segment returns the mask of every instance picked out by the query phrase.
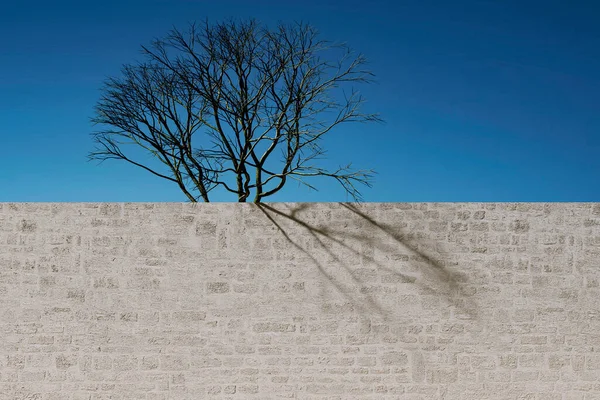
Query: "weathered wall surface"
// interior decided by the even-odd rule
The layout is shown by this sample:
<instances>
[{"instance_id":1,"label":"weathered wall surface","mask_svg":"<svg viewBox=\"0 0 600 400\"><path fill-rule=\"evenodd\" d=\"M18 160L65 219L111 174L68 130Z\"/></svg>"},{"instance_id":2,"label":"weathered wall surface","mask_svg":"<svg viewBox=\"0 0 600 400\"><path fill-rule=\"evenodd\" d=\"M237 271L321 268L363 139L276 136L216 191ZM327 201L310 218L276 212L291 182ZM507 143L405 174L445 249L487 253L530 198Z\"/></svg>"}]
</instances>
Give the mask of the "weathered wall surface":
<instances>
[{"instance_id":1,"label":"weathered wall surface","mask_svg":"<svg viewBox=\"0 0 600 400\"><path fill-rule=\"evenodd\" d=\"M88 204L0 203L0 400L9 399L247 399L493 399L600 400L600 204L401 204L278 204L263 206L232 204Z\"/></svg>"}]
</instances>

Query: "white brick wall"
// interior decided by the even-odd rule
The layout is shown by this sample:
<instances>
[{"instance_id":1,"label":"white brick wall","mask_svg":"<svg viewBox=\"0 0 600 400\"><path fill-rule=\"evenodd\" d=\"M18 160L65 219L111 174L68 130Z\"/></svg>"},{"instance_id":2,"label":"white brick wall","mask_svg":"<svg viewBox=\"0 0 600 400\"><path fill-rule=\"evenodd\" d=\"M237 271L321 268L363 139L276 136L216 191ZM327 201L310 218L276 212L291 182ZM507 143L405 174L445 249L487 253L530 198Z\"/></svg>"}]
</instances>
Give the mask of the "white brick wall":
<instances>
[{"instance_id":1,"label":"white brick wall","mask_svg":"<svg viewBox=\"0 0 600 400\"><path fill-rule=\"evenodd\" d=\"M248 204L117 203L0 203L0 399L145 400L186 399L497 399L600 400L600 204L580 203L483 203L373 203L354 205L331 203L279 203L259 207Z\"/></svg>"}]
</instances>

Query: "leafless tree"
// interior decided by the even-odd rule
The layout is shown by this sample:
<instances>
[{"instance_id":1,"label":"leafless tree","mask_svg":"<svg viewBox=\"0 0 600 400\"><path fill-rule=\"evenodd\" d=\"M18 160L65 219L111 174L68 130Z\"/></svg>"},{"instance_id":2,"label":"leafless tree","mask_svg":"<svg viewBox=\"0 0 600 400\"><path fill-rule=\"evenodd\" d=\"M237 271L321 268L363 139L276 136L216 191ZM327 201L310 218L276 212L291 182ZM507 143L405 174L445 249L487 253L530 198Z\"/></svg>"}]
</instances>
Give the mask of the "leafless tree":
<instances>
[{"instance_id":1,"label":"leafless tree","mask_svg":"<svg viewBox=\"0 0 600 400\"><path fill-rule=\"evenodd\" d=\"M272 30L254 20L217 23L191 24L186 32L174 29L164 38L142 47L144 61L125 65L119 78L110 78L105 82L91 122L102 128L92 134L96 147L88 156L94 160L121 159L177 184L190 201L209 201L209 192L219 186L234 194L240 202L252 200L257 203L281 190L291 178L315 189L305 178L324 176L333 178L357 201L361 196L356 184L371 186L372 170L352 170L351 163L336 170L327 170L314 164L326 153L321 146L321 138L342 123L381 121L377 114L362 113L363 97L354 89L354 84L372 82L372 73L364 69L365 57L352 51L344 44L335 44L319 39L315 29L303 23L289 25L281 24ZM127 143L139 146L165 165L136 160L124 151ZM281 158L274 157L280 151Z\"/></svg>"}]
</instances>

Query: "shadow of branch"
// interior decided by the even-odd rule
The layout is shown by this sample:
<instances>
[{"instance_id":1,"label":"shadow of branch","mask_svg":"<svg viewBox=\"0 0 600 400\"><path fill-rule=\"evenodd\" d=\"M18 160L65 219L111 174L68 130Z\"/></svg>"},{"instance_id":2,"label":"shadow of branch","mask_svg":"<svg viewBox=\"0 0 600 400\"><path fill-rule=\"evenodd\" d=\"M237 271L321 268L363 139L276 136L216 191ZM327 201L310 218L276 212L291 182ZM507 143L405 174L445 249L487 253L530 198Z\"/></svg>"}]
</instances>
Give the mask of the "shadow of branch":
<instances>
[{"instance_id":1,"label":"shadow of branch","mask_svg":"<svg viewBox=\"0 0 600 400\"><path fill-rule=\"evenodd\" d=\"M338 262L341 261L326 245L316 234L321 233L319 229L309 225L295 217L296 213L306 207L302 205L295 209L288 215L274 208L263 203L258 203L259 208L264 214L280 231L286 239L296 248L309 257L319 270L338 291L341 294L349 300L351 304L364 313L370 309L375 311L386 319L388 318L386 311L370 297L366 297L367 307L355 301L355 300L331 274L327 272L323 264L313 255L306 249L292 239L289 235L268 211L289 219L299 224L308 230L312 237L316 239L323 249ZM351 274L355 282L358 283L357 279ZM346 264L339 263L343 266Z\"/></svg>"},{"instance_id":2,"label":"shadow of branch","mask_svg":"<svg viewBox=\"0 0 600 400\"><path fill-rule=\"evenodd\" d=\"M427 294L442 296L449 305L453 306L469 319L477 319L477 309L475 303L471 300L470 307L466 306L466 300L462 298L460 283L465 283L466 277L452 272L447 266L452 264L442 257L435 257L421 249L423 239L418 239L412 234L403 232L399 227L379 222L363 212L353 204L345 203L338 203L343 207L378 231L391 238L393 242L412 253L410 259L414 263L426 265L420 270L424 276L443 286L439 288L435 288L414 276L408 275L389 267L374 257L347 244L344 240L351 239L375 247L384 252L391 253L398 252L395 248L385 245L382 241L364 231L357 233L318 226L308 223L301 218L300 214L310 208L310 203L298 203L287 213L265 203L259 203L258 207L292 245L303 253L316 265L319 270L335 287L344 296L361 312L375 312L385 320L390 319L391 313L379 304L372 295L365 293L361 303L343 288L331 274L327 272L323 264L308 250L292 239L282 226L275 220L275 216L279 216L303 227L310 235L329 256L347 270L353 281L359 288L363 283L351 270L350 266L345 263L332 251L330 246L324 242L329 241L340 246L355 256L363 259L380 269L396 276L400 282L414 283L420 286L422 291Z\"/></svg>"}]
</instances>

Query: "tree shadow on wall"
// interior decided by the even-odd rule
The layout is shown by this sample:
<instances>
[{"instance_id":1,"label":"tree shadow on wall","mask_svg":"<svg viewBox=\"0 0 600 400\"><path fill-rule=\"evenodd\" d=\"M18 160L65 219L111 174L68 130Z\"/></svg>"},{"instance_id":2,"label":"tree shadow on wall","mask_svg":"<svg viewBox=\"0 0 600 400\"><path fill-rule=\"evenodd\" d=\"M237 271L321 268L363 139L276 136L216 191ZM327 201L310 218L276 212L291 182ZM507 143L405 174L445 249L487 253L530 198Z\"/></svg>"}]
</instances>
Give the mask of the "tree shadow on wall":
<instances>
[{"instance_id":1,"label":"tree shadow on wall","mask_svg":"<svg viewBox=\"0 0 600 400\"><path fill-rule=\"evenodd\" d=\"M461 287L467 282L467 276L451 269L458 264L449 260L437 243L429 241L422 233L406 232L407 229L399 224L379 222L352 203L338 203L349 215L337 220L318 223L312 220L319 218L310 217L310 212L323 212L322 206L318 207L309 203L278 203L292 206L285 211L261 202L258 207L283 235L285 239L312 261L319 271L356 310L365 315L375 314L387 321L391 321L394 312L380 303L381 295L370 294L370 288L378 286L366 282L353 269L359 259L362 266L366 265L379 270L376 276L382 271L386 274L388 284L409 284L416 285L419 295L425 295L446 303L446 307L452 307L460 319L477 320L477 308L473 299L467 299ZM340 278L328 271L330 263L338 265L345 269L351 280L351 288L342 284ZM312 244L303 240L303 235L295 235L299 228L304 229L312 239ZM351 222L358 222L358 229L352 229ZM345 258L334 248L347 252ZM417 274L407 274L400 269L407 269ZM436 307L445 307L442 303ZM392 294L393 297L403 293Z\"/></svg>"}]
</instances>

